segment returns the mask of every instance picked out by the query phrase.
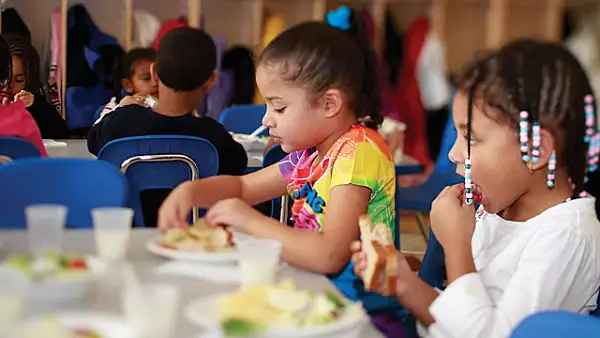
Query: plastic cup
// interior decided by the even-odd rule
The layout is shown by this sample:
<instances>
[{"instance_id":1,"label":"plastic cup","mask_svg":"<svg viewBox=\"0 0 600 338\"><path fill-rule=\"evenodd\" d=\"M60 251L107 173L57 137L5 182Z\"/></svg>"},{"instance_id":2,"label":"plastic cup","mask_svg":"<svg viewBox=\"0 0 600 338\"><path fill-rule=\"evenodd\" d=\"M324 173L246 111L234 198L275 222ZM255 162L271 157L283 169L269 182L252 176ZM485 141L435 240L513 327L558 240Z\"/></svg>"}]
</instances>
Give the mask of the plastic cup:
<instances>
[{"instance_id":1,"label":"plastic cup","mask_svg":"<svg viewBox=\"0 0 600 338\"><path fill-rule=\"evenodd\" d=\"M279 263L282 246L280 242L274 240L253 238L244 238L236 241L239 254L239 262L241 277L241 287L248 287L258 285L266 285L274 282L277 269Z\"/></svg>"},{"instance_id":2,"label":"plastic cup","mask_svg":"<svg viewBox=\"0 0 600 338\"><path fill-rule=\"evenodd\" d=\"M133 327L139 337L152 338L168 338L176 336L174 331L178 318L180 297L180 293L177 287L173 285L163 284L150 284L143 285L137 290L133 290L128 287L124 287L121 298L123 315L129 325Z\"/></svg>"},{"instance_id":3,"label":"plastic cup","mask_svg":"<svg viewBox=\"0 0 600 338\"><path fill-rule=\"evenodd\" d=\"M37 205L31 205L25 208L25 212L31 253L35 256L41 256L48 253L59 254L62 246L62 238L68 210L66 206L54 204L39 204Z\"/></svg>"},{"instance_id":4,"label":"plastic cup","mask_svg":"<svg viewBox=\"0 0 600 338\"><path fill-rule=\"evenodd\" d=\"M104 208L97 208L92 210L92 216L94 227L94 234L98 256L102 259L110 261L117 261L125 259L129 241L134 212L131 208L109 207Z\"/></svg>"},{"instance_id":5,"label":"plastic cup","mask_svg":"<svg viewBox=\"0 0 600 338\"><path fill-rule=\"evenodd\" d=\"M0 337L7 333L20 322L23 312L27 282L24 278L19 276L12 272L3 269L0 273Z\"/></svg>"}]
</instances>

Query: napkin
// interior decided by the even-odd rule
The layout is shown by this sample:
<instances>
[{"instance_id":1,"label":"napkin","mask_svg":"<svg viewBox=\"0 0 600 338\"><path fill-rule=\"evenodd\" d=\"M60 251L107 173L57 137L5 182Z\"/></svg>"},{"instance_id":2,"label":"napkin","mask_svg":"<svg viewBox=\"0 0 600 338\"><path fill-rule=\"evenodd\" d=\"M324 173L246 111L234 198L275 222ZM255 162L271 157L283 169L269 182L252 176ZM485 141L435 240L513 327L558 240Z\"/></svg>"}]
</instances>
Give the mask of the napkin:
<instances>
[{"instance_id":1,"label":"napkin","mask_svg":"<svg viewBox=\"0 0 600 338\"><path fill-rule=\"evenodd\" d=\"M43 141L44 147L48 148L61 147L66 147L67 145L67 143L63 142L58 142L54 140L50 139L43 139Z\"/></svg>"},{"instance_id":2,"label":"napkin","mask_svg":"<svg viewBox=\"0 0 600 338\"><path fill-rule=\"evenodd\" d=\"M155 269L154 272L158 274L167 274L188 277L212 282L225 283L239 284L241 277L239 267L238 265L211 265L194 262L173 260L165 263Z\"/></svg>"}]
</instances>

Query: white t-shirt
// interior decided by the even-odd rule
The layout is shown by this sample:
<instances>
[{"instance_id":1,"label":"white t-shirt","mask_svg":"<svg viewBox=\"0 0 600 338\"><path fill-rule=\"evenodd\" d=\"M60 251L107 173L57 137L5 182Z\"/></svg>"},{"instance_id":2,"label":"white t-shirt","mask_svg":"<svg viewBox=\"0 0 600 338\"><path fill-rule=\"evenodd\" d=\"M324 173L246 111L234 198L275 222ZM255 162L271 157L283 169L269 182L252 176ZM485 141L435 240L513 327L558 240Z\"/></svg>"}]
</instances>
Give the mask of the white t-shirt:
<instances>
[{"instance_id":1,"label":"white t-shirt","mask_svg":"<svg viewBox=\"0 0 600 338\"><path fill-rule=\"evenodd\" d=\"M489 214L480 209L477 213L477 222L472 241L474 261L478 272L462 276L449 285L432 304L429 309L435 320L427 332L420 330L421 334L426 337L463 338L506 338L523 319L536 312L544 310L563 310L582 313L588 313L596 307L600 282L600 224L595 213L595 199L590 197L577 199L560 204L525 222L515 222L507 221L494 214Z\"/></svg>"}]
</instances>

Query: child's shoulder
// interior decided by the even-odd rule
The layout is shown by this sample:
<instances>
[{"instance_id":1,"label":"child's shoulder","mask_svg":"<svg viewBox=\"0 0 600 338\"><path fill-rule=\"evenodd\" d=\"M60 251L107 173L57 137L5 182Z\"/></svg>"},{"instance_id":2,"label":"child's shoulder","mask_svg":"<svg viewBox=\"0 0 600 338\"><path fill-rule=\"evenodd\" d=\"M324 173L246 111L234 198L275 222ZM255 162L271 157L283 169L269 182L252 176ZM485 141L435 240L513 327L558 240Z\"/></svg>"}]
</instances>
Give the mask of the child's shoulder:
<instances>
[{"instance_id":1,"label":"child's shoulder","mask_svg":"<svg viewBox=\"0 0 600 338\"><path fill-rule=\"evenodd\" d=\"M356 125L338 139L332 148L331 153L332 157L338 155L344 157L356 156L357 155L372 157L380 157L384 158L388 161L393 162L391 153L386 144L384 139L378 131L361 125Z\"/></svg>"}]
</instances>

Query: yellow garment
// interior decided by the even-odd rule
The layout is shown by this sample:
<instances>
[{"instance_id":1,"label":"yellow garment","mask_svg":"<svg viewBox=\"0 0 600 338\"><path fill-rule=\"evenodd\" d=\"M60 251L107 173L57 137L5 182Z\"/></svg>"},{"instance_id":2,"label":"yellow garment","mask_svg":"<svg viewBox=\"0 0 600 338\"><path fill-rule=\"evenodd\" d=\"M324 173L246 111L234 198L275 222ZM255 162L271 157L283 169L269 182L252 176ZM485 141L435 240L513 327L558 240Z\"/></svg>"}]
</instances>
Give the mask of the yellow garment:
<instances>
[{"instance_id":1,"label":"yellow garment","mask_svg":"<svg viewBox=\"0 0 600 338\"><path fill-rule=\"evenodd\" d=\"M273 39L286 29L286 23L284 19L279 15L270 15L266 18L263 30L263 35L261 45L261 49L266 47ZM265 104L264 99L261 94L257 87L255 91L254 102L256 104Z\"/></svg>"}]
</instances>

